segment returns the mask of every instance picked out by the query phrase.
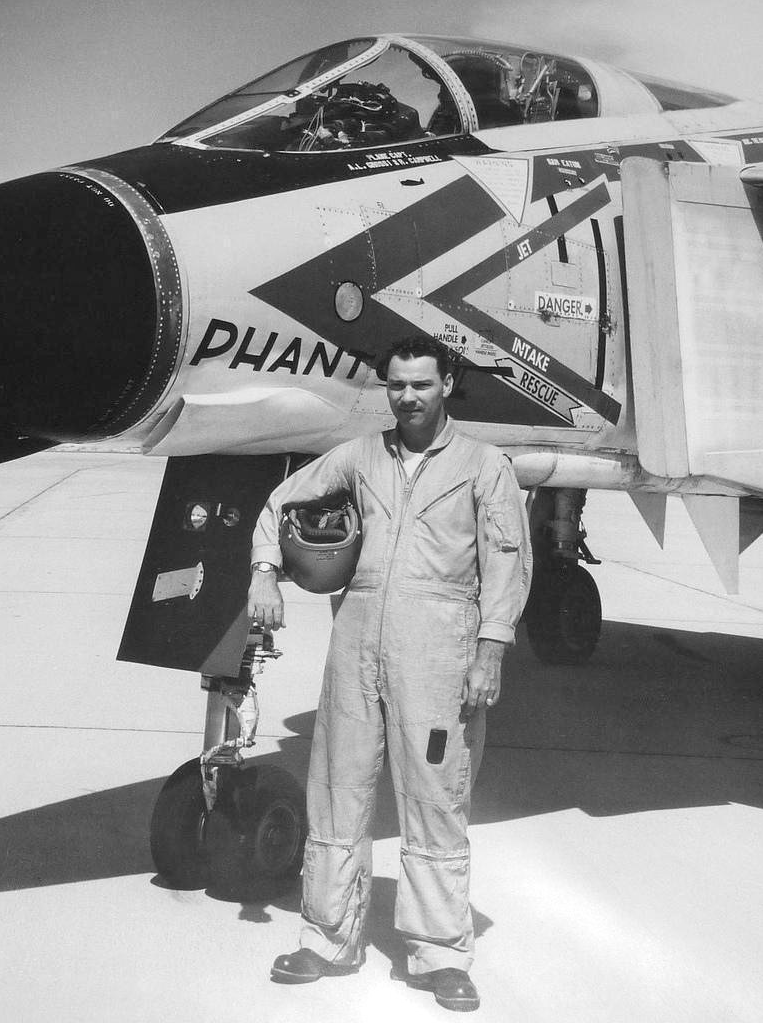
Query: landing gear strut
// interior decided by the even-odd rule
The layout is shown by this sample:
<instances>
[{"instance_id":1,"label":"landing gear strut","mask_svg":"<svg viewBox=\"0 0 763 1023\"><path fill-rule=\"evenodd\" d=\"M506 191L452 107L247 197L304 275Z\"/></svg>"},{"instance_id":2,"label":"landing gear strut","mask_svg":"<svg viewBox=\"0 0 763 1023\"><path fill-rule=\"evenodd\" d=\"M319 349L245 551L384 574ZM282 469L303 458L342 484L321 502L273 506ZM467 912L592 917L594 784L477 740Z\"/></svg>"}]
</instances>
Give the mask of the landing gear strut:
<instances>
[{"instance_id":1,"label":"landing gear strut","mask_svg":"<svg viewBox=\"0 0 763 1023\"><path fill-rule=\"evenodd\" d=\"M281 655L273 647L271 634L257 630L251 631L238 678L201 678L208 695L203 755L180 766L164 785L155 804L150 831L151 851L158 874L175 889L209 888L226 896L243 897L287 884L300 874L306 831L305 795L296 780L285 770L242 755L242 750L253 746L259 714L254 676L260 673L266 660Z\"/></svg>"},{"instance_id":2,"label":"landing gear strut","mask_svg":"<svg viewBox=\"0 0 763 1023\"><path fill-rule=\"evenodd\" d=\"M569 488L558 489L538 488L529 512L535 564L531 592L524 614L530 643L536 656L545 663L574 665L585 663L591 656L597 644L601 629L601 603L596 583L588 571L577 564L580 558L591 564L597 564L585 543L585 532L579 523L585 500L585 491Z\"/></svg>"}]
</instances>

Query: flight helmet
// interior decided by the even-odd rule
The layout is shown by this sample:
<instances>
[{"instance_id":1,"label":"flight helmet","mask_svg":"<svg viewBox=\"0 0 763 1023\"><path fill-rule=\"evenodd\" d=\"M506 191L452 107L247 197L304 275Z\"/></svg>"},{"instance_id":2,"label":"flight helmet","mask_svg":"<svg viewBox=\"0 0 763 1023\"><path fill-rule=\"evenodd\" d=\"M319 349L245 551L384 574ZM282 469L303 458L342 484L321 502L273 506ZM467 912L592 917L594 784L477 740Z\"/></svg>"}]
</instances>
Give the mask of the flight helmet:
<instances>
[{"instance_id":1,"label":"flight helmet","mask_svg":"<svg viewBox=\"0 0 763 1023\"><path fill-rule=\"evenodd\" d=\"M316 593L329 593L345 587L352 579L360 552L362 537L361 526L358 514L348 496L344 495L339 499L335 497L303 504L284 506L279 536L285 573L303 589Z\"/></svg>"}]
</instances>

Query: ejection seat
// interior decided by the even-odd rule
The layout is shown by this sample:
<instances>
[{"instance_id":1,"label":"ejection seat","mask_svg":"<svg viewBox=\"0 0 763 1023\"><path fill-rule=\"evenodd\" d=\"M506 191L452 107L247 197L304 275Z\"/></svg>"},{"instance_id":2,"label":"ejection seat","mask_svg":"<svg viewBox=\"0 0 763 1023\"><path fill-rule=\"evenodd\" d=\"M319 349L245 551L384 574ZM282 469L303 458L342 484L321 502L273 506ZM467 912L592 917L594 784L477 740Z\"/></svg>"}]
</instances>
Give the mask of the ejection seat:
<instances>
[{"instance_id":1,"label":"ejection seat","mask_svg":"<svg viewBox=\"0 0 763 1023\"><path fill-rule=\"evenodd\" d=\"M477 115L480 129L484 129L522 124L523 120L521 111L517 102L509 97L509 84L508 75L512 72L508 62L497 54L469 53L449 54L444 58L460 78L470 95Z\"/></svg>"}]
</instances>

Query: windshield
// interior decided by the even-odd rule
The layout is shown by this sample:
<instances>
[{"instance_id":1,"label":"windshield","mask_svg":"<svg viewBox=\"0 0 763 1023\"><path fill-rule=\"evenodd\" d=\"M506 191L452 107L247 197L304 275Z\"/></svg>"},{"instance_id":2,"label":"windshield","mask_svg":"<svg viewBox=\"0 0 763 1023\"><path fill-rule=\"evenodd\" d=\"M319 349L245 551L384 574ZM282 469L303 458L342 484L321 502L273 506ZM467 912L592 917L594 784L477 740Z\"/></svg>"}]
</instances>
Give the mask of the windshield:
<instances>
[{"instance_id":1,"label":"windshield","mask_svg":"<svg viewBox=\"0 0 763 1023\"><path fill-rule=\"evenodd\" d=\"M163 135L162 140L188 137L227 121L236 116L255 110L268 101L293 91L306 81L319 76L324 71L345 63L367 50L374 43L373 39L355 39L334 44L300 57L285 64L204 108Z\"/></svg>"},{"instance_id":2,"label":"windshield","mask_svg":"<svg viewBox=\"0 0 763 1023\"><path fill-rule=\"evenodd\" d=\"M163 137L161 141L182 140L205 147L273 151L316 152L404 142L459 132L462 127L459 112L441 78L425 59L412 50L387 40L356 39L333 45L303 56L238 90L185 121Z\"/></svg>"}]
</instances>

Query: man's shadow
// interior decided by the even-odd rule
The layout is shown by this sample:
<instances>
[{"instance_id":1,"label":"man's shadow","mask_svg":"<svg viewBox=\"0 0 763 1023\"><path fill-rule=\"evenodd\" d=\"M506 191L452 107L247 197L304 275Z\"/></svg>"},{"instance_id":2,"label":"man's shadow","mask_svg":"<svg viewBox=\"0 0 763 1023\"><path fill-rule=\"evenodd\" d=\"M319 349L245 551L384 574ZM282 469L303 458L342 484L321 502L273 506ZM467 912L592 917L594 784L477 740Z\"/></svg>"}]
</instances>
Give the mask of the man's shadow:
<instances>
[{"instance_id":1,"label":"man's shadow","mask_svg":"<svg viewBox=\"0 0 763 1023\"><path fill-rule=\"evenodd\" d=\"M394 925L394 909L397 890L397 881L387 877L374 877L373 882L367 936L368 942L390 960L394 976L404 976L407 972L406 957L403 942ZM478 940L493 924L492 920L472 906L472 913L475 935Z\"/></svg>"}]
</instances>

